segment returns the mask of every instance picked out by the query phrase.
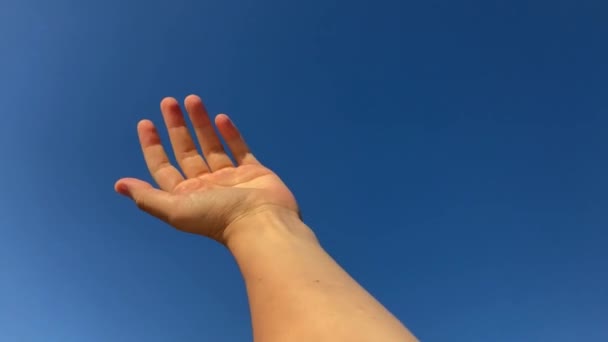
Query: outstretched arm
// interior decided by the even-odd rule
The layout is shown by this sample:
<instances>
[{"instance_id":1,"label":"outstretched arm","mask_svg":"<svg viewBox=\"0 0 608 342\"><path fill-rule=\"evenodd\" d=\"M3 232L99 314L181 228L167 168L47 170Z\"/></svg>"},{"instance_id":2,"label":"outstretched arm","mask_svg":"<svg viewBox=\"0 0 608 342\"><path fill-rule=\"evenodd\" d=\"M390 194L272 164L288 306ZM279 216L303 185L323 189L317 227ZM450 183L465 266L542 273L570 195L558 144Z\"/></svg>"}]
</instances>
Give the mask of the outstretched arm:
<instances>
[{"instance_id":1,"label":"outstretched arm","mask_svg":"<svg viewBox=\"0 0 608 342\"><path fill-rule=\"evenodd\" d=\"M200 99L192 95L186 98L185 105L204 154L200 155L188 130L181 109L175 99L167 98L161 102L161 108L176 158L183 174L170 164L153 124L146 120L139 123L138 132L146 163L160 190L141 180L130 178L119 179L115 187L118 192L133 199L141 209L163 220L180 230L209 237L225 245L233 254L245 279L252 317L255 340L259 342L338 341L376 341L396 342L416 340L404 326L340 267L322 248L311 229L301 221L297 204L293 195L276 174L259 163L230 119L222 113L215 118L217 129L231 151L236 163L232 162L225 152Z\"/></svg>"},{"instance_id":2,"label":"outstretched arm","mask_svg":"<svg viewBox=\"0 0 608 342\"><path fill-rule=\"evenodd\" d=\"M227 245L235 257L244 277L248 294L253 322L255 341L332 341L365 342L380 341L387 342L416 341L403 325L338 265L322 248L309 228L292 212L276 210L257 213L234 223L236 233Z\"/></svg>"}]
</instances>

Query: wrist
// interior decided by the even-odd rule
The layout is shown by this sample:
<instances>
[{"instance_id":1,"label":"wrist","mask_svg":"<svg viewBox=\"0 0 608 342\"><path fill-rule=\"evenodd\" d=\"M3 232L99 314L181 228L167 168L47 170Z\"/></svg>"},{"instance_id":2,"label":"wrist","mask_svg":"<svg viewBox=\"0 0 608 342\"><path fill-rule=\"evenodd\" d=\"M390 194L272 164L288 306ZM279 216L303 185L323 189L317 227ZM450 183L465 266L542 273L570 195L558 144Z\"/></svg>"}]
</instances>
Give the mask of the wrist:
<instances>
[{"instance_id":1,"label":"wrist","mask_svg":"<svg viewBox=\"0 0 608 342\"><path fill-rule=\"evenodd\" d=\"M241 216L231 222L224 231L224 240L226 245L232 252L236 249L249 245L255 244L266 241L277 241L287 239L292 239L301 240L318 243L314 232L302 221L298 212L290 209L275 205L265 205L259 207L255 210Z\"/></svg>"}]
</instances>

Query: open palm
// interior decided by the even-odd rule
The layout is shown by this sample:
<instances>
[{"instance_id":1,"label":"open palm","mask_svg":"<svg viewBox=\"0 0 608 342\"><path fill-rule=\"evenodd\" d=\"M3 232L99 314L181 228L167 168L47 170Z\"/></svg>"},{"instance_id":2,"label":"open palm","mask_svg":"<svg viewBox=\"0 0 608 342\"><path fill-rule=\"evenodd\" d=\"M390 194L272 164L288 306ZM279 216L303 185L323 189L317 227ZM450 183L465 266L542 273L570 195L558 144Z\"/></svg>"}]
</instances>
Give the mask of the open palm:
<instances>
[{"instance_id":1,"label":"open palm","mask_svg":"<svg viewBox=\"0 0 608 342\"><path fill-rule=\"evenodd\" d=\"M210 237L224 243L227 237L226 227L243 217L264 210L288 210L297 215L299 211L295 198L288 188L274 172L264 166L253 156L235 125L226 115L220 114L214 120L219 132L235 159L235 164L226 153L200 98L191 94L185 101L185 106L204 155L200 154L190 134L178 102L172 98L165 98L161 103L161 110L169 135L175 156L183 175L169 161L154 124L148 120L139 121L137 129L140 142L146 163L150 172L160 189L155 188L147 182L132 178L121 178L115 185L116 191L133 199L141 209L165 221L177 229Z\"/></svg>"}]
</instances>

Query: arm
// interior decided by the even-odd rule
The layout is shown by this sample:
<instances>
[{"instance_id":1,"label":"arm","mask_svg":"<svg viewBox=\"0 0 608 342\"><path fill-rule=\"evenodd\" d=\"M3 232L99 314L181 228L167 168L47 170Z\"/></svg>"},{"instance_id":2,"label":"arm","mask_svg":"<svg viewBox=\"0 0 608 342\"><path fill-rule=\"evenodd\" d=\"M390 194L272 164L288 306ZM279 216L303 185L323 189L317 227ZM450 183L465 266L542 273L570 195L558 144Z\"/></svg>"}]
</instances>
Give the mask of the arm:
<instances>
[{"instance_id":1,"label":"arm","mask_svg":"<svg viewBox=\"0 0 608 342\"><path fill-rule=\"evenodd\" d=\"M192 95L186 98L185 105L202 150L201 156L187 127L181 108L175 99L166 97L161 103L161 110L180 171L170 163L155 127L150 120L142 120L138 125L138 134L145 161L159 188L136 178L121 178L114 187L117 192L132 199L139 208L182 231L202 235L224 244L233 254L244 276L250 303L255 340L259 342L340 341L401 342L416 340L406 328L342 269L321 247L312 231L299 218L299 210L295 197L276 174L261 164L253 155L236 127L226 115L220 114L214 119L217 129L235 158L233 162L226 153L200 98Z\"/></svg>"},{"instance_id":2,"label":"arm","mask_svg":"<svg viewBox=\"0 0 608 342\"><path fill-rule=\"evenodd\" d=\"M282 210L275 210L258 213L234 223L237 233L232 236L227 245L235 257L246 283L252 317L255 341L271 342L286 341L296 342L303 341L347 341L351 342L364 341L403 342L416 340L403 325L338 265L322 248L309 228L293 213Z\"/></svg>"}]
</instances>

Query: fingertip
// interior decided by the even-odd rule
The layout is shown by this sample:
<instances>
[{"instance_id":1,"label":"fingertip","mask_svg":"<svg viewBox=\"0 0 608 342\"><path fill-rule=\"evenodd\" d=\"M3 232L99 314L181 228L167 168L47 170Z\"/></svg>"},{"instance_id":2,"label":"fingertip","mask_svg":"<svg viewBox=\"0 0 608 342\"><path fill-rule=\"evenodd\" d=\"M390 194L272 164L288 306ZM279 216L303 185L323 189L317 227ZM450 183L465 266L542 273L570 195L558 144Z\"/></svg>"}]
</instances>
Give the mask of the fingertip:
<instances>
[{"instance_id":1,"label":"fingertip","mask_svg":"<svg viewBox=\"0 0 608 342\"><path fill-rule=\"evenodd\" d=\"M162 99L160 103L161 110L168 108L174 107L179 105L178 101L173 97L166 97Z\"/></svg>"},{"instance_id":2,"label":"fingertip","mask_svg":"<svg viewBox=\"0 0 608 342\"><path fill-rule=\"evenodd\" d=\"M143 119L138 122L137 127L139 129L154 129L154 125L152 121L147 119Z\"/></svg>"},{"instance_id":3,"label":"fingertip","mask_svg":"<svg viewBox=\"0 0 608 342\"><path fill-rule=\"evenodd\" d=\"M223 138L227 140L231 140L235 139L240 138L240 133L236 126L229 116L225 114L218 114L215 118L215 123Z\"/></svg>"},{"instance_id":4,"label":"fingertip","mask_svg":"<svg viewBox=\"0 0 608 342\"><path fill-rule=\"evenodd\" d=\"M232 121L228 115L226 114L220 113L222 114L219 114L215 117L215 121L216 125L220 126L221 125L230 125L234 126L233 122Z\"/></svg>"},{"instance_id":5,"label":"fingertip","mask_svg":"<svg viewBox=\"0 0 608 342\"><path fill-rule=\"evenodd\" d=\"M125 190L129 192L130 193L137 190L144 189L153 188L153 186L149 183L143 180L142 180L135 178L122 178L116 182L115 187L117 191L120 190Z\"/></svg>"},{"instance_id":6,"label":"fingertip","mask_svg":"<svg viewBox=\"0 0 608 342\"><path fill-rule=\"evenodd\" d=\"M194 106L202 104L202 100L198 95L194 94L191 94L185 97L184 103L187 105L185 106Z\"/></svg>"},{"instance_id":7,"label":"fingertip","mask_svg":"<svg viewBox=\"0 0 608 342\"><path fill-rule=\"evenodd\" d=\"M138 123L137 128L140 143L142 147L147 147L153 145L160 144L160 138L153 122L146 119L147 120L142 120Z\"/></svg>"},{"instance_id":8,"label":"fingertip","mask_svg":"<svg viewBox=\"0 0 608 342\"><path fill-rule=\"evenodd\" d=\"M131 197L129 191L128 186L124 183L122 179L120 180L118 180L114 185L114 190L118 193L122 195L127 197Z\"/></svg>"}]
</instances>

